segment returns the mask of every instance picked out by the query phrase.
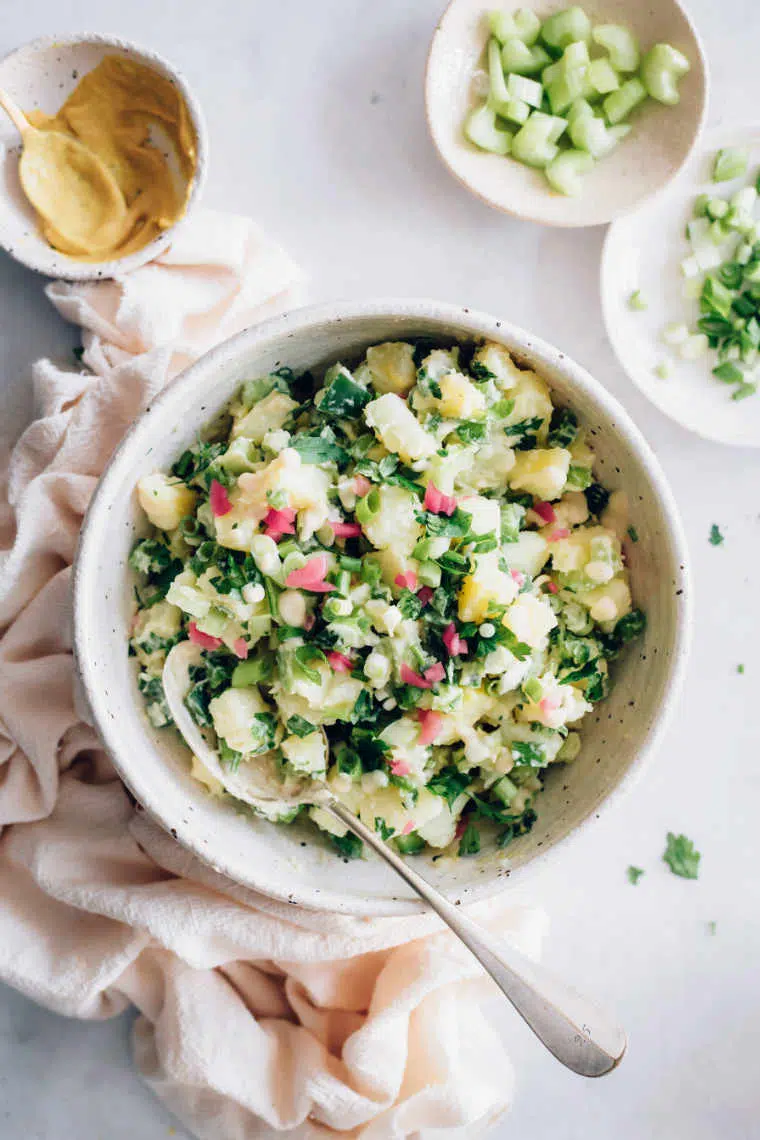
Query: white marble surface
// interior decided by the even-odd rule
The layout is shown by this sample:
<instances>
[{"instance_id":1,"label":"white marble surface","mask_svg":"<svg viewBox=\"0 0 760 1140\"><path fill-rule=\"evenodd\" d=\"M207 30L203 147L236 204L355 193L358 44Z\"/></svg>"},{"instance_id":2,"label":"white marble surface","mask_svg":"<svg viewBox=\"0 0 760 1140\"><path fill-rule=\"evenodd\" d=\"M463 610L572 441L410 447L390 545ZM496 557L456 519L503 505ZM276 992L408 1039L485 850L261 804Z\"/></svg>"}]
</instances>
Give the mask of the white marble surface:
<instances>
[{"instance_id":1,"label":"white marble surface","mask_svg":"<svg viewBox=\"0 0 760 1140\"><path fill-rule=\"evenodd\" d=\"M619 1071L599 1083L584 1082L559 1069L508 1011L495 1011L512 1046L518 1077L517 1104L493 1136L549 1140L750 1140L759 1136L758 1056L760 911L756 869L760 861L758 731L747 715L760 677L760 609L750 576L760 553L759 456L691 438L648 405L617 367L602 330L596 281L602 230L561 232L509 221L471 198L440 168L425 134L420 73L441 0L387 0L373 5L349 0L217 1L211 6L191 0L69 0L65 8L46 0L3 5L0 50L45 32L96 28L149 42L185 69L206 109L213 148L207 202L252 214L274 230L311 273L313 299L388 294L429 295L498 312L552 340L584 363L624 401L660 455L681 505L690 541L697 589L697 630L687 686L671 731L653 768L627 800L598 823L535 882L535 893L554 917L545 960L617 1010L630 1032L630 1052ZM173 1122L129 1069L127 1019L99 1025L70 1022L40 1010L9 990L0 993L0 1140L165 1140ZM46 306L39 279L0 258L0 325L4 355L0 379L0 439L16 435L32 410L26 367L35 354L67 351L75 336ZM712 119L748 119L760 95L760 7L755 0L692 0L690 6L707 45L713 78ZM699 882L676 879L660 861L667 830L686 831L704 853ZM727 541L718 549L706 542L711 522L720 523ZM648 871L636 889L625 881L629 862Z\"/></svg>"}]
</instances>

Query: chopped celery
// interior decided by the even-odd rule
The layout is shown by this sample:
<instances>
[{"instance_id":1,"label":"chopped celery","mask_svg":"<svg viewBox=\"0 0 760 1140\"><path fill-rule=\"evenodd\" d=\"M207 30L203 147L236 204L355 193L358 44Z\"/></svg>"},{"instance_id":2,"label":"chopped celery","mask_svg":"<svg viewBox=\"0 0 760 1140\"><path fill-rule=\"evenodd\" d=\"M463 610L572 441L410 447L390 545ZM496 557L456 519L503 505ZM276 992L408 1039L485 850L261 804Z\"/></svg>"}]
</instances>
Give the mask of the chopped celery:
<instances>
[{"instance_id":1,"label":"chopped celery","mask_svg":"<svg viewBox=\"0 0 760 1140\"><path fill-rule=\"evenodd\" d=\"M747 148L735 147L737 148L724 148L718 151L714 165L712 177L714 182L730 181L745 174L749 159L749 153Z\"/></svg>"},{"instance_id":2,"label":"chopped celery","mask_svg":"<svg viewBox=\"0 0 760 1140\"><path fill-rule=\"evenodd\" d=\"M673 346L683 344L689 338L689 331L686 324L673 322L665 327L662 333L662 340L667 344Z\"/></svg>"},{"instance_id":3,"label":"chopped celery","mask_svg":"<svg viewBox=\"0 0 760 1140\"><path fill-rule=\"evenodd\" d=\"M487 54L490 98L490 102L497 110L512 97L509 92L502 65L499 42L492 36L488 43Z\"/></svg>"},{"instance_id":4,"label":"chopped celery","mask_svg":"<svg viewBox=\"0 0 760 1140\"><path fill-rule=\"evenodd\" d=\"M666 43L657 43L643 57L640 71L641 79L649 95L658 101L668 105L674 105L679 102L678 81L690 68L689 60L679 51Z\"/></svg>"},{"instance_id":5,"label":"chopped celery","mask_svg":"<svg viewBox=\"0 0 760 1140\"><path fill-rule=\"evenodd\" d=\"M587 74L588 80L593 90L604 95L616 90L621 86L618 74L609 61L603 58L592 61L589 66Z\"/></svg>"},{"instance_id":6,"label":"chopped celery","mask_svg":"<svg viewBox=\"0 0 760 1140\"><path fill-rule=\"evenodd\" d=\"M576 6L570 7L552 15L545 20L541 28L541 37L547 46L557 52L564 50L571 43L577 41L587 42L591 36L591 22L582 8Z\"/></svg>"},{"instance_id":7,"label":"chopped celery","mask_svg":"<svg viewBox=\"0 0 760 1140\"><path fill-rule=\"evenodd\" d=\"M508 98L522 101L534 108L540 108L543 92L542 84L524 76L512 74L508 76L507 84Z\"/></svg>"},{"instance_id":8,"label":"chopped celery","mask_svg":"<svg viewBox=\"0 0 760 1140\"><path fill-rule=\"evenodd\" d=\"M584 98L580 98L575 100L567 110L566 117L570 126L579 116L594 115L594 110L590 103Z\"/></svg>"},{"instance_id":9,"label":"chopped celery","mask_svg":"<svg viewBox=\"0 0 760 1140\"><path fill-rule=\"evenodd\" d=\"M550 63L550 58L544 49L539 45L528 46L521 40L516 37L511 37L504 42L501 52L503 69L507 73L522 75L534 74L542 71L545 66Z\"/></svg>"},{"instance_id":10,"label":"chopped celery","mask_svg":"<svg viewBox=\"0 0 760 1140\"><path fill-rule=\"evenodd\" d=\"M571 149L563 151L547 165L545 172L547 179L552 187L559 192L569 196L576 196L580 193L582 186L582 176L592 169L594 165L594 161L590 154L584 151Z\"/></svg>"},{"instance_id":11,"label":"chopped celery","mask_svg":"<svg viewBox=\"0 0 760 1140\"><path fill-rule=\"evenodd\" d=\"M623 120L646 98L647 92L642 82L637 77L628 80L617 90L610 93L603 101L604 112L610 124L614 125L619 123Z\"/></svg>"},{"instance_id":12,"label":"chopped celery","mask_svg":"<svg viewBox=\"0 0 760 1140\"><path fill-rule=\"evenodd\" d=\"M590 58L587 44L584 41L580 40L571 43L566 47L561 58L561 64L564 71L575 70L590 64Z\"/></svg>"},{"instance_id":13,"label":"chopped celery","mask_svg":"<svg viewBox=\"0 0 760 1140\"><path fill-rule=\"evenodd\" d=\"M515 158L527 165L538 167L546 167L557 155L559 149L555 143L566 127L565 120L538 111L534 111L528 120L516 134L512 142L512 153Z\"/></svg>"},{"instance_id":14,"label":"chopped celery","mask_svg":"<svg viewBox=\"0 0 760 1140\"><path fill-rule=\"evenodd\" d=\"M705 354L709 346L708 338L705 334L700 333L689 335L679 346L679 355L686 360L693 360L697 359Z\"/></svg>"},{"instance_id":15,"label":"chopped celery","mask_svg":"<svg viewBox=\"0 0 760 1140\"><path fill-rule=\"evenodd\" d=\"M607 127L603 119L597 117L592 114L581 114L574 118L569 127L570 138L576 147L587 152L597 159L609 154L630 129L629 125L623 124L613 127Z\"/></svg>"},{"instance_id":16,"label":"chopped celery","mask_svg":"<svg viewBox=\"0 0 760 1140\"><path fill-rule=\"evenodd\" d=\"M553 114L560 114L584 94L586 88L585 83L585 73L581 70L571 70L558 76L546 85L546 89Z\"/></svg>"},{"instance_id":17,"label":"chopped celery","mask_svg":"<svg viewBox=\"0 0 760 1140\"><path fill-rule=\"evenodd\" d=\"M519 125L524 124L530 116L531 110L530 106L521 100L511 99L505 104L500 106L499 110L499 114L504 118Z\"/></svg>"},{"instance_id":18,"label":"chopped celery","mask_svg":"<svg viewBox=\"0 0 760 1140\"><path fill-rule=\"evenodd\" d=\"M592 32L593 41L608 52L612 67L619 72L633 72L637 70L640 58L637 40L631 31L624 26L612 24L603 24L595 26Z\"/></svg>"},{"instance_id":19,"label":"chopped celery","mask_svg":"<svg viewBox=\"0 0 760 1140\"><path fill-rule=\"evenodd\" d=\"M640 290L636 289L629 297L628 302L628 307L633 311L644 311L648 309L648 302L642 294Z\"/></svg>"},{"instance_id":20,"label":"chopped celery","mask_svg":"<svg viewBox=\"0 0 760 1140\"><path fill-rule=\"evenodd\" d=\"M661 361L654 369L655 374L661 379L665 380L669 378L672 372L672 369L670 363L666 361Z\"/></svg>"},{"instance_id":21,"label":"chopped celery","mask_svg":"<svg viewBox=\"0 0 760 1140\"><path fill-rule=\"evenodd\" d=\"M508 39L515 38L530 46L534 44L538 38L541 26L540 20L531 9L519 8L510 13L494 10L489 13L489 21L491 33L503 43Z\"/></svg>"},{"instance_id":22,"label":"chopped celery","mask_svg":"<svg viewBox=\"0 0 760 1140\"><path fill-rule=\"evenodd\" d=\"M510 132L497 128L495 111L486 103L469 114L465 124L464 132L469 141L479 148L495 154L504 155L508 154L510 150L512 139Z\"/></svg>"}]
</instances>

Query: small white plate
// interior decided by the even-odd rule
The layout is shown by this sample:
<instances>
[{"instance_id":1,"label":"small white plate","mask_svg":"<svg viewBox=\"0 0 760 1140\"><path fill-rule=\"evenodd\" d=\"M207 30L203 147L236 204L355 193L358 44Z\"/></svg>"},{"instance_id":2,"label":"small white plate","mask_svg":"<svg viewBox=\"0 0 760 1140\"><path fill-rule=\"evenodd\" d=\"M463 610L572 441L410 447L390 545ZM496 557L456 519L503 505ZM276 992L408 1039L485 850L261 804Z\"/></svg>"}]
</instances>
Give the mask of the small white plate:
<instances>
[{"instance_id":1,"label":"small white plate","mask_svg":"<svg viewBox=\"0 0 760 1140\"><path fill-rule=\"evenodd\" d=\"M595 0L584 5L594 23L621 23L633 29L644 50L657 42L669 42L687 55L692 67L679 83L680 101L676 107L665 107L650 100L630 118L634 129L628 138L586 177L579 197L568 197L551 190L542 173L511 159L480 151L464 137L463 126L467 113L479 100L473 95L473 77L480 66L488 36L486 21L489 8L511 10L524 4L526 0L452 0L435 29L429 53L425 85L426 114L431 138L443 162L464 186L494 208L527 220L564 227L601 225L637 207L672 180L694 149L704 121L708 86L707 64L697 31L678 0L657 0L657 4L634 0ZM541 19L567 6L567 0L537 0L532 6Z\"/></svg>"},{"instance_id":2,"label":"small white plate","mask_svg":"<svg viewBox=\"0 0 760 1140\"><path fill-rule=\"evenodd\" d=\"M760 166L760 127L720 127L707 131L699 147L668 192L610 227L604 246L601 265L601 298L607 333L621 365L640 390L664 413L690 430L706 438L737 446L760 447L760 393L737 402L731 399L732 389L711 377L711 369L717 362L713 351L695 361L685 361L662 341L662 328L675 321L693 325L699 315L699 300L684 298L680 261L690 253L684 227L693 215L694 200L702 191L724 197L754 180ZM750 146L750 162L746 176L733 182L713 183L710 178L715 154L721 147ZM628 304L630 294L640 289L648 303L647 311L632 311ZM659 363L667 360L671 366L671 375L664 380L654 372Z\"/></svg>"}]
</instances>

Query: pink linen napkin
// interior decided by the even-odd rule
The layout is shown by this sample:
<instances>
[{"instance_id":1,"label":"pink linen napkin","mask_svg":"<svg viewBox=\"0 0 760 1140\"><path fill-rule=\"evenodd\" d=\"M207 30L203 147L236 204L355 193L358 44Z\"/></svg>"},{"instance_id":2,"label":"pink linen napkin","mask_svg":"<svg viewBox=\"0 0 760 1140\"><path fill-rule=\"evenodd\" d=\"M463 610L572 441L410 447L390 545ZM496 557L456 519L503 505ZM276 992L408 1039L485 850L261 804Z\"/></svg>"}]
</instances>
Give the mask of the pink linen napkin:
<instances>
[{"instance_id":1,"label":"pink linen napkin","mask_svg":"<svg viewBox=\"0 0 760 1140\"><path fill-rule=\"evenodd\" d=\"M372 1140L480 1136L506 1109L513 1093L512 1066L478 1006L489 985L475 962L431 917L368 920L294 909L235 885L198 861L152 823L128 797L93 730L74 705L68 582L79 526L100 472L128 425L183 366L231 333L294 304L302 276L290 259L247 220L199 210L171 251L120 281L76 285L55 282L46 291L59 311L82 326L86 371L40 359L33 368L38 417L19 439L0 486L0 978L55 1011L80 1018L113 1017L132 1004L140 1011L134 1030L134 1059L146 1081L201 1140L250 1140L278 1135L307 1140L338 1135ZM542 912L512 901L475 910L526 952L537 956L546 923Z\"/></svg>"}]
</instances>

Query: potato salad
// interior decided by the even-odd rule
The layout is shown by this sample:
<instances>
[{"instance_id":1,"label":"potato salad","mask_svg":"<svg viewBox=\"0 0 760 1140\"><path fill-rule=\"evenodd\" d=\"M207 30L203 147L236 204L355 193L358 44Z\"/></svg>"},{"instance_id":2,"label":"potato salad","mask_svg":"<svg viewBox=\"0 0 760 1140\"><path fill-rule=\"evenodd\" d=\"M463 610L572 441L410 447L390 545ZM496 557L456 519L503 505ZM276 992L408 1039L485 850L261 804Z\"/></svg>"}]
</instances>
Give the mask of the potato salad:
<instances>
[{"instance_id":1,"label":"potato salad","mask_svg":"<svg viewBox=\"0 0 760 1140\"><path fill-rule=\"evenodd\" d=\"M594 479L594 457L572 408L554 406L549 386L537 373L519 366L501 344L448 345L418 340L373 345L352 368L337 362L316 376L283 369L245 381L232 402L170 469L142 477L136 493L149 525L130 553L138 600L129 643L148 720L158 729L173 725L162 687L163 662L173 645L188 639L200 650L184 703L230 773L265 760L283 775L326 782L335 795L404 854L431 849L470 856L492 841L503 847L531 828L547 768L575 760L581 749L580 722L610 689L609 663L645 626L644 614L633 608L623 548L627 523L618 501ZM317 806L306 805L269 815L280 823L308 817L345 858L361 854L361 843ZM195 758L192 772L213 794L229 795Z\"/></svg>"}]
</instances>

